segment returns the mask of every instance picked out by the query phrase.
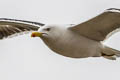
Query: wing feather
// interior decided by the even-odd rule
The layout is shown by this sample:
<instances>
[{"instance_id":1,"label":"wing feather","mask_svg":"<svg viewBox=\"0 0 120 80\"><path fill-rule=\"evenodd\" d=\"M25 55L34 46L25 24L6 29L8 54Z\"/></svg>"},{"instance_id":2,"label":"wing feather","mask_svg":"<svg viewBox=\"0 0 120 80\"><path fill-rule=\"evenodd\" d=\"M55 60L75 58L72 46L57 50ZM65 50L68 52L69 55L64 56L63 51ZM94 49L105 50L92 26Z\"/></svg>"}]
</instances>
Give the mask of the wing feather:
<instances>
[{"instance_id":1,"label":"wing feather","mask_svg":"<svg viewBox=\"0 0 120 80\"><path fill-rule=\"evenodd\" d=\"M40 27L44 25L44 24L36 22L22 20L10 19L4 18L0 18L0 39L2 39L8 37L12 35L26 32L37 31Z\"/></svg>"},{"instance_id":2,"label":"wing feather","mask_svg":"<svg viewBox=\"0 0 120 80\"><path fill-rule=\"evenodd\" d=\"M110 8L112 9L109 9L103 13L85 22L81 24L79 24L75 26L68 28L71 30L77 33L86 37L97 41L101 41L105 40L108 34L119 28L120 28L120 9Z\"/></svg>"}]
</instances>

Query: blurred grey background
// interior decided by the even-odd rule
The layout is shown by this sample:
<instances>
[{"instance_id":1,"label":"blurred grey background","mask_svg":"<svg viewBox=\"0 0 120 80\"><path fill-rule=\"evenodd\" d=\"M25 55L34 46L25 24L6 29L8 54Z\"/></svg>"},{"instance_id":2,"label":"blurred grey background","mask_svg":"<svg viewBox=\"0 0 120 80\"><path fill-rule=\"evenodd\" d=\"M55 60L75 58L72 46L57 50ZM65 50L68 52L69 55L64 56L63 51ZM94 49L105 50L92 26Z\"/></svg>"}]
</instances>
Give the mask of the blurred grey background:
<instances>
[{"instance_id":1,"label":"blurred grey background","mask_svg":"<svg viewBox=\"0 0 120 80\"><path fill-rule=\"evenodd\" d=\"M31 38L29 34L3 40L0 40L0 80L120 80L120 58L115 61L108 60L103 58L93 58L75 59L64 57L53 52L43 43L41 39L37 38ZM120 0L0 0L0 17L3 18L11 18L35 21L47 24L52 23L67 24L71 23L73 24L77 24L87 20L101 13L106 9L111 8L119 8L120 10ZM120 33L118 33L109 38L105 43L105 44L113 48L120 50Z\"/></svg>"}]
</instances>

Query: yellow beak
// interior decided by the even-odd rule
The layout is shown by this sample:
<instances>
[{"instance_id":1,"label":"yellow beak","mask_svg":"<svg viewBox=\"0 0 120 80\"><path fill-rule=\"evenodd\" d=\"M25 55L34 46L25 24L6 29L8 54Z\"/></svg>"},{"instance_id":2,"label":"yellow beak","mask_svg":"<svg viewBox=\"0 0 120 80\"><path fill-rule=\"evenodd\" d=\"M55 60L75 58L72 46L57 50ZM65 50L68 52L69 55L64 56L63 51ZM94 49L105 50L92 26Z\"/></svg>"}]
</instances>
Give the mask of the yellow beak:
<instances>
[{"instance_id":1,"label":"yellow beak","mask_svg":"<svg viewBox=\"0 0 120 80\"><path fill-rule=\"evenodd\" d=\"M42 35L42 33L38 32L33 32L31 35L31 37L41 37Z\"/></svg>"}]
</instances>

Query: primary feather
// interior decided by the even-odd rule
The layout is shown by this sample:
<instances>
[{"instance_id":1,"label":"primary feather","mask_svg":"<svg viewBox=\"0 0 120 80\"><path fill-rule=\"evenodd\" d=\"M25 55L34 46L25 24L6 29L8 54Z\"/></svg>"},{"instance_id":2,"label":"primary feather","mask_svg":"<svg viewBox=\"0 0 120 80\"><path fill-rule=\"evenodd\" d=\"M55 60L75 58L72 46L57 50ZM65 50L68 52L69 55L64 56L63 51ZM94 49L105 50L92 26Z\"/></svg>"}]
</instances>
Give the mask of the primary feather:
<instances>
[{"instance_id":1,"label":"primary feather","mask_svg":"<svg viewBox=\"0 0 120 80\"><path fill-rule=\"evenodd\" d=\"M17 34L25 32L36 31L41 27L39 26L43 26L44 24L36 22L21 20L14 19L0 18L0 39L2 39L15 34L17 33Z\"/></svg>"}]
</instances>

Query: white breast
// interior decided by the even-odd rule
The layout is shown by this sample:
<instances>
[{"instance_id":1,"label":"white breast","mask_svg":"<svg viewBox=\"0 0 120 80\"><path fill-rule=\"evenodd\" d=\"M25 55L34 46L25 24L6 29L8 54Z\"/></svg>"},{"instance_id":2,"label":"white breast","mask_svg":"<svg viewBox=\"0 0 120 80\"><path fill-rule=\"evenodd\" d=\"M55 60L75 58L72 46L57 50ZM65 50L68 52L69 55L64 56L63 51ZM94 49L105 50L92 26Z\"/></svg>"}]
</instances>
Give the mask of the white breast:
<instances>
[{"instance_id":1,"label":"white breast","mask_svg":"<svg viewBox=\"0 0 120 80\"><path fill-rule=\"evenodd\" d=\"M46 42L45 40L46 45L47 44L49 48L55 52L64 56L75 58L82 58L86 57L99 56L101 55L100 50L101 45L102 47L101 43L100 43L96 41L91 40L82 36L78 35L77 34L70 31L64 31L66 32L62 34L59 38L60 39L58 39L54 41L55 40L50 40Z\"/></svg>"}]
</instances>

